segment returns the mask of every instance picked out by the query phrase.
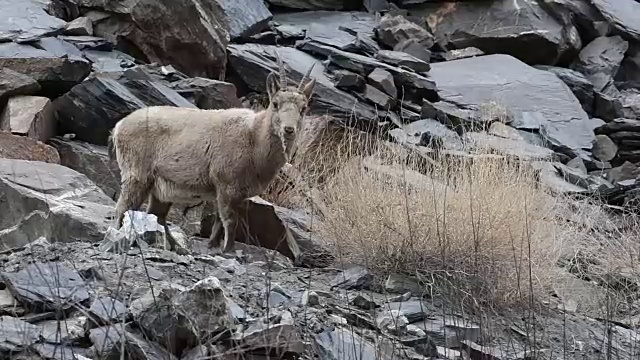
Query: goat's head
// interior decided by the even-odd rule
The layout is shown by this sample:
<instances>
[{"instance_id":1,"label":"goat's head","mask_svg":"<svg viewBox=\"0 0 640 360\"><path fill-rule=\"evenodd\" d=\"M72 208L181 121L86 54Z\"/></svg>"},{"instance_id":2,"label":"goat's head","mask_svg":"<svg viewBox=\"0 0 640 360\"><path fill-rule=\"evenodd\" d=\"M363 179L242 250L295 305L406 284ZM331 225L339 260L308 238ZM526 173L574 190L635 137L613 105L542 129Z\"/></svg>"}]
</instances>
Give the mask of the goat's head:
<instances>
[{"instance_id":1,"label":"goat's head","mask_svg":"<svg viewBox=\"0 0 640 360\"><path fill-rule=\"evenodd\" d=\"M298 133L302 127L302 122L308 106L316 81L310 78L310 75L315 63L311 66L306 74L297 86L287 86L286 77L284 66L281 59L276 52L276 57L279 68L279 76L273 72L269 74L266 81L266 85L269 98L269 109L272 115L272 122L280 126L279 131L282 135L288 149L294 143Z\"/></svg>"}]
</instances>

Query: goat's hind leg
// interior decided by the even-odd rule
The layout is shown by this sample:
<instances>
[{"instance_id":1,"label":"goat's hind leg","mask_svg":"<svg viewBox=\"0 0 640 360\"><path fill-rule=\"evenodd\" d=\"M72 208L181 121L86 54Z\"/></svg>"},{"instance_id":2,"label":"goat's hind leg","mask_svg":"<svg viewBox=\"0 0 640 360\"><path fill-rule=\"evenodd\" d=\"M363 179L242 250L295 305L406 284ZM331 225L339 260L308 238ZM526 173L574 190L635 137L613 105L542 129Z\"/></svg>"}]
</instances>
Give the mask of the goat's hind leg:
<instances>
[{"instance_id":1,"label":"goat's hind leg","mask_svg":"<svg viewBox=\"0 0 640 360\"><path fill-rule=\"evenodd\" d=\"M122 183L121 189L116 206L116 226L118 229L122 226L125 212L129 210L138 210L145 200L150 189L150 185L147 181L143 181L133 178L127 178Z\"/></svg>"},{"instance_id":2,"label":"goat's hind leg","mask_svg":"<svg viewBox=\"0 0 640 360\"><path fill-rule=\"evenodd\" d=\"M235 241L239 222L238 211L240 203L243 199L241 197L233 196L220 192L217 197L218 198L217 205L218 215L224 229L224 239L216 244L213 237L216 233L215 229L213 229L209 245L211 247L215 246L223 253L231 252L235 250Z\"/></svg>"},{"instance_id":3,"label":"goat's hind leg","mask_svg":"<svg viewBox=\"0 0 640 360\"><path fill-rule=\"evenodd\" d=\"M167 202L163 202L159 200L156 196L152 194L149 200L149 204L146 213L156 215L158 223L163 226L165 231L165 235L169 243L171 250L181 255L189 254L187 250L177 246L177 242L170 232L166 219L170 209L173 203Z\"/></svg>"}]
</instances>

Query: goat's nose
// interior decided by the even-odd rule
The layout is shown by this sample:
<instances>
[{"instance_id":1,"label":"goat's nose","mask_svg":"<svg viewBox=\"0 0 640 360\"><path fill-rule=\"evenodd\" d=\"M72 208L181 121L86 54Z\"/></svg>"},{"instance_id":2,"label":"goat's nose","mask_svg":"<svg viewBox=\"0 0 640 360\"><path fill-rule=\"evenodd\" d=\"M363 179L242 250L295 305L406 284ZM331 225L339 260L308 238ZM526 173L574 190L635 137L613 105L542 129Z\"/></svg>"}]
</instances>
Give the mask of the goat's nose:
<instances>
[{"instance_id":1,"label":"goat's nose","mask_svg":"<svg viewBox=\"0 0 640 360\"><path fill-rule=\"evenodd\" d=\"M295 130L294 127L290 126L285 126L284 129L285 132L289 134L292 134L294 131Z\"/></svg>"}]
</instances>

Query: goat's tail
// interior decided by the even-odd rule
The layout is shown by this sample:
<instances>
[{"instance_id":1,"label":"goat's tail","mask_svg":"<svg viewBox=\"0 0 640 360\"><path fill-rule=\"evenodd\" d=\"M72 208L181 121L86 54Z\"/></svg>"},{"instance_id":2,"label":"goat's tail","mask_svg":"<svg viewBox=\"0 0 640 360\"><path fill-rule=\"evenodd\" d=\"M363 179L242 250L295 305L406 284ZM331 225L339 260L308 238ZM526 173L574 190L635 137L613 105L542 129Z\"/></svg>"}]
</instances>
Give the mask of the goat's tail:
<instances>
[{"instance_id":1,"label":"goat's tail","mask_svg":"<svg viewBox=\"0 0 640 360\"><path fill-rule=\"evenodd\" d=\"M109 161L114 161L116 158L115 149L115 145L113 139L113 130L112 130L109 135L108 138L107 149L108 153L108 157Z\"/></svg>"}]
</instances>

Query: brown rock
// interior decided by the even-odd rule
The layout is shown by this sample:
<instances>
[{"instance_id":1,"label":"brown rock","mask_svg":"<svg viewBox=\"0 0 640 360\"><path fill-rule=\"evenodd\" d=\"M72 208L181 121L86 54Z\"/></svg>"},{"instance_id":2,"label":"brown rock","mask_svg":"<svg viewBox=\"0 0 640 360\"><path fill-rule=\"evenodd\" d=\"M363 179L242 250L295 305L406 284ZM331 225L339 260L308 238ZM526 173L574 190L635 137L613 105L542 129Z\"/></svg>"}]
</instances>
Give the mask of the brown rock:
<instances>
[{"instance_id":1,"label":"brown rock","mask_svg":"<svg viewBox=\"0 0 640 360\"><path fill-rule=\"evenodd\" d=\"M60 160L59 154L57 152L54 148L39 141L26 137L14 135L6 131L0 131L0 158L14 159L36 161L59 164Z\"/></svg>"},{"instance_id":2,"label":"brown rock","mask_svg":"<svg viewBox=\"0 0 640 360\"><path fill-rule=\"evenodd\" d=\"M17 96L9 99L6 107L0 116L0 128L4 130L9 130L12 134L27 136L36 140L42 141L46 141L54 135L55 119L51 102L48 98L35 96Z\"/></svg>"}]
</instances>

